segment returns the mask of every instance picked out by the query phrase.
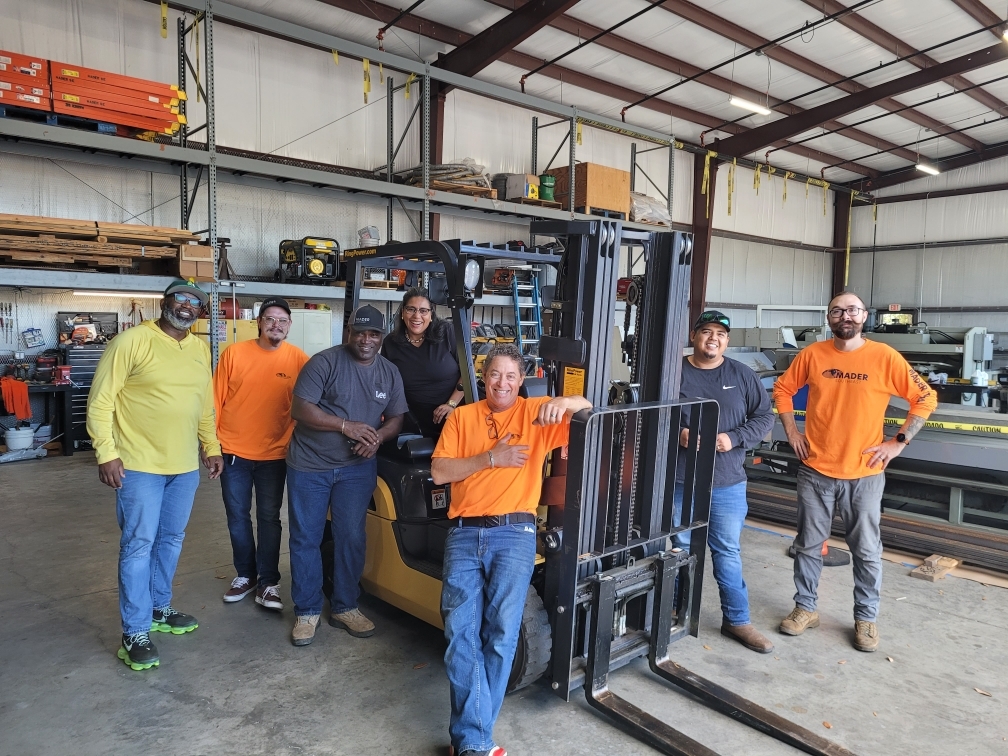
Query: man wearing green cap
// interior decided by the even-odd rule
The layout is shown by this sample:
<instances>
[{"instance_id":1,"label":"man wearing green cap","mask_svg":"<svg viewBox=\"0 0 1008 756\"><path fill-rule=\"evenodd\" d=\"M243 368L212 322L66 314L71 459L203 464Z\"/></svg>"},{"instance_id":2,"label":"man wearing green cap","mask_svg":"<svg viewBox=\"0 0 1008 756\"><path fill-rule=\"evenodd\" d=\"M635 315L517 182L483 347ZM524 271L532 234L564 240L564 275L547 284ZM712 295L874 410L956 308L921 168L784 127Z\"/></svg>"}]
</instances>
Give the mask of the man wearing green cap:
<instances>
[{"instance_id":1,"label":"man wearing green cap","mask_svg":"<svg viewBox=\"0 0 1008 756\"><path fill-rule=\"evenodd\" d=\"M160 319L147 321L117 336L109 345L98 364L88 399L87 430L93 441L101 482L116 490L116 516L121 529L118 581L123 634L117 656L135 671L159 666L159 654L149 637L151 630L181 635L197 628L196 618L176 611L171 605L173 579L199 479L199 451L202 447L212 479L220 476L223 468L222 452L215 431L210 350L204 342L188 333L209 297L193 283L177 279L165 290Z\"/></svg>"}]
</instances>

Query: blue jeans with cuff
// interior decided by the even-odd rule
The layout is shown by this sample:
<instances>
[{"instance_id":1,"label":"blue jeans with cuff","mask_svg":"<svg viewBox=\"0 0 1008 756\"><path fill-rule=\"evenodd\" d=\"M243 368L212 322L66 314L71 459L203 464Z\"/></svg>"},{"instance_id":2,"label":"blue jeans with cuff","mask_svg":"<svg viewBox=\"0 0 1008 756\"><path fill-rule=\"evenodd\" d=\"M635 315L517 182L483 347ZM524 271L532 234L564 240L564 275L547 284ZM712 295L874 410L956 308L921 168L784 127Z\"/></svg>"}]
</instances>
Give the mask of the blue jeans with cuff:
<instances>
[{"instance_id":1,"label":"blue jeans with cuff","mask_svg":"<svg viewBox=\"0 0 1008 756\"><path fill-rule=\"evenodd\" d=\"M493 729L502 704L518 640L526 597L534 567L536 551L535 523L491 527L455 527L450 530L446 540L442 583L441 611L448 645L444 657L449 680L451 709L449 735L456 754L469 750L487 751L494 747Z\"/></svg>"},{"instance_id":2,"label":"blue jeans with cuff","mask_svg":"<svg viewBox=\"0 0 1008 756\"><path fill-rule=\"evenodd\" d=\"M276 585L280 582L279 562L282 528L280 517L287 468L285 459L256 461L225 453L221 485L233 554L233 560L237 575L264 586ZM253 533L251 511L253 487L255 491L258 547Z\"/></svg>"},{"instance_id":3,"label":"blue jeans with cuff","mask_svg":"<svg viewBox=\"0 0 1008 756\"><path fill-rule=\"evenodd\" d=\"M123 631L127 635L150 631L153 609L163 609L171 605L173 580L199 480L199 470L176 475L162 475L126 470L121 489L116 490L116 515L122 532L118 568L119 600Z\"/></svg>"},{"instance_id":4,"label":"blue jeans with cuff","mask_svg":"<svg viewBox=\"0 0 1008 756\"><path fill-rule=\"evenodd\" d=\"M327 514L331 512L331 528L334 545L333 593L330 604L333 613L342 613L357 608L366 551L366 513L377 483L377 460L373 458L358 463L322 472L302 471L288 466L287 473L290 561L291 565L291 594L297 616L321 615L324 600L321 554L320 550Z\"/></svg>"},{"instance_id":5,"label":"blue jeans with cuff","mask_svg":"<svg viewBox=\"0 0 1008 756\"><path fill-rule=\"evenodd\" d=\"M740 538L747 512L746 481L734 485L713 488L712 492L708 533L708 543L712 557L714 576L718 584L724 620L731 626L750 625L749 603L747 587L743 577L740 550ZM684 485L677 481L674 490L674 523L677 528L681 522ZM690 549L690 533L685 531L675 536L675 545L686 550Z\"/></svg>"}]
</instances>

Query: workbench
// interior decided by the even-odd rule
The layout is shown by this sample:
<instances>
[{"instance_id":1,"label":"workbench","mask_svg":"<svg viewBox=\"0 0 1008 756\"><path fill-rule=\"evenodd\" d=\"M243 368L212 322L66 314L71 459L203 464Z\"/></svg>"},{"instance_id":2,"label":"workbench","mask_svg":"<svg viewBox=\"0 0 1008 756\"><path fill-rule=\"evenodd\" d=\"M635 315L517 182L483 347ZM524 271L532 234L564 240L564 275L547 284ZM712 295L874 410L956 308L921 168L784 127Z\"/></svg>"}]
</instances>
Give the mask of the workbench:
<instances>
[{"instance_id":1,"label":"workbench","mask_svg":"<svg viewBox=\"0 0 1008 756\"><path fill-rule=\"evenodd\" d=\"M73 442L68 432L69 420L72 416L71 395L72 385L60 385L49 383L43 383L27 382L29 397L33 395L44 395L45 407L43 424L50 424L54 415L58 422L53 431L53 438L60 436L64 456L73 456ZM55 399L55 407L51 406Z\"/></svg>"}]
</instances>

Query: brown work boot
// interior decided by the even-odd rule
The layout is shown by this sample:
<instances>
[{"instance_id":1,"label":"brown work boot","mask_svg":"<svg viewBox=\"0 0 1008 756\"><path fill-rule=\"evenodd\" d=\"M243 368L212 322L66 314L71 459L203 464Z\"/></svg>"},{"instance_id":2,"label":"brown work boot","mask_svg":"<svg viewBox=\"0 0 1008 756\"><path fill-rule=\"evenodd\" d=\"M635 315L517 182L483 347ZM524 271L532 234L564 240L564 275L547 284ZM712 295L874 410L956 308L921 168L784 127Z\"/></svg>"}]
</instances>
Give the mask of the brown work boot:
<instances>
[{"instance_id":1,"label":"brown work boot","mask_svg":"<svg viewBox=\"0 0 1008 756\"><path fill-rule=\"evenodd\" d=\"M857 650L865 652L873 652L877 650L879 643L879 635L876 623L863 620L855 620L855 633L854 646Z\"/></svg>"},{"instance_id":2,"label":"brown work boot","mask_svg":"<svg viewBox=\"0 0 1008 756\"><path fill-rule=\"evenodd\" d=\"M355 609L340 613L332 613L328 621L331 626L344 629L352 636L360 638L370 637L375 631L375 625L356 608Z\"/></svg>"},{"instance_id":3,"label":"brown work boot","mask_svg":"<svg viewBox=\"0 0 1008 756\"><path fill-rule=\"evenodd\" d=\"M802 634L806 629L818 627L820 623L818 612L810 612L800 607L796 606L794 610L782 621L779 627L780 632L784 634L795 636Z\"/></svg>"},{"instance_id":4,"label":"brown work boot","mask_svg":"<svg viewBox=\"0 0 1008 756\"><path fill-rule=\"evenodd\" d=\"M313 641L320 618L319 614L314 615L304 615L296 617L296 623L292 631L292 644L296 646L303 646L308 645Z\"/></svg>"},{"instance_id":5,"label":"brown work boot","mask_svg":"<svg viewBox=\"0 0 1008 756\"><path fill-rule=\"evenodd\" d=\"M721 634L726 637L732 638L747 648L758 653L767 654L773 651L774 647L773 644L750 624L735 626L731 625L725 621L722 625L721 630Z\"/></svg>"}]
</instances>

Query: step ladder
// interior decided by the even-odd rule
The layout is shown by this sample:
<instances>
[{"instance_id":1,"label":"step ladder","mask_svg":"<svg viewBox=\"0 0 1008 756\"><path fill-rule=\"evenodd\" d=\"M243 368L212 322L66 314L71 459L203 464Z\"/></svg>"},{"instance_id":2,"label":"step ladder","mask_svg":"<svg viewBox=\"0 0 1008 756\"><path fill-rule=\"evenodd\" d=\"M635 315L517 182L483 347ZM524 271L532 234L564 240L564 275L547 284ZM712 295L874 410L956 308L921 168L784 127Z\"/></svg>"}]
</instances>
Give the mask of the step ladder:
<instances>
[{"instance_id":1,"label":"step ladder","mask_svg":"<svg viewBox=\"0 0 1008 756\"><path fill-rule=\"evenodd\" d=\"M529 282L520 282L517 269L512 279L512 293L513 297L516 343L519 349L526 359L529 366L529 374L536 375L541 365L539 354L539 344L542 332L541 303L538 273L540 268L533 266ZM522 304L522 296L531 299L531 304Z\"/></svg>"}]
</instances>

